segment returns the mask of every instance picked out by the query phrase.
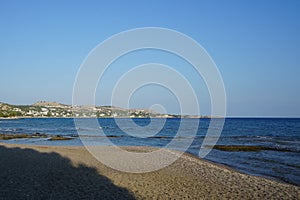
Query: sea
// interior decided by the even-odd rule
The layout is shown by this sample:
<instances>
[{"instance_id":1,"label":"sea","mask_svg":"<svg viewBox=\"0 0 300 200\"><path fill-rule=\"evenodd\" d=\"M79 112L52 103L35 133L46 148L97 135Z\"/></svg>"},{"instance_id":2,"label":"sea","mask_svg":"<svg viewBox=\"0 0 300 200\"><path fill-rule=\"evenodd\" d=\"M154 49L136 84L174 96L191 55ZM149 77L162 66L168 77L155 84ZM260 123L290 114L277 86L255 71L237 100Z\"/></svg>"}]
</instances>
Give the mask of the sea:
<instances>
[{"instance_id":1,"label":"sea","mask_svg":"<svg viewBox=\"0 0 300 200\"><path fill-rule=\"evenodd\" d=\"M211 119L206 118L196 119L182 119L178 118L158 119L139 118L133 119L120 119L116 120L112 118L86 119L80 119L84 122L84 126L70 118L23 118L18 119L0 119L0 134L46 134L48 137L13 139L0 141L7 143L35 145L72 146L80 146L84 145L86 141L90 144L106 146L108 145L166 147L175 140L179 143L190 144L185 148L178 149L197 156L203 147L203 142L207 136L208 130L214 131L210 126ZM226 118L221 133L218 138L214 138L217 145L236 146L250 146L269 147L254 151L245 149L242 151L230 151L222 149L215 149L210 147L211 151L204 157L204 159L230 167L244 173L267 178L300 186L300 118ZM50 141L49 138L56 135L75 138L71 140L57 141ZM184 134L178 136L179 131ZM94 125L96 120L97 126Z\"/></svg>"}]
</instances>

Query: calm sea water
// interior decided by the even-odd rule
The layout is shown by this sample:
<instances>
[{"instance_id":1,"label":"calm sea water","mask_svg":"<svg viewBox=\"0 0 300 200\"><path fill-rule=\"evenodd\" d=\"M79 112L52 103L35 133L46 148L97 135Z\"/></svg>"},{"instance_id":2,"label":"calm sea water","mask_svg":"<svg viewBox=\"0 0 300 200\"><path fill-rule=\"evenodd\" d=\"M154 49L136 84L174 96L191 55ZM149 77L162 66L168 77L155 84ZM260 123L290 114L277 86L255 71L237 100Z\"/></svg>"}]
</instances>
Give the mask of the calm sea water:
<instances>
[{"instance_id":1,"label":"calm sea water","mask_svg":"<svg viewBox=\"0 0 300 200\"><path fill-rule=\"evenodd\" d=\"M255 152L247 151L231 152L214 149L204 158L211 161L227 165L238 170L249 174L262 176L298 185L300 185L300 119L284 118L227 118L225 122L221 136L218 141L217 145L250 145L271 147L275 150L267 150ZM180 125L181 119L167 119L163 127L155 136L146 137L142 136L157 130L156 126L146 126L150 124L150 119L134 119L135 124L147 131L141 132L139 129L134 128L124 120L122 131L113 119L99 119L99 126L95 127L89 125L91 119L83 119L86 126L75 127L73 119L42 118L38 119L33 118L28 119L0 120L0 133L18 134L21 133L44 133L48 135L62 135L75 137L75 139L67 141L50 141L46 138L24 139L16 139L3 141L9 143L18 143L34 145L83 145L78 135L77 130L79 130L83 140L99 145L112 145L111 144L126 146L144 146L163 147L169 144L175 136ZM196 136L187 151L192 154L197 156L209 125L211 119L182 119L186 121L181 129L187 136L175 139L183 141L190 139L189 134L195 125L199 125ZM106 138L98 134L99 130L103 131L110 138L108 143ZM155 119L158 124L162 124L164 119ZM136 134L137 138L127 133L131 133Z\"/></svg>"}]
</instances>

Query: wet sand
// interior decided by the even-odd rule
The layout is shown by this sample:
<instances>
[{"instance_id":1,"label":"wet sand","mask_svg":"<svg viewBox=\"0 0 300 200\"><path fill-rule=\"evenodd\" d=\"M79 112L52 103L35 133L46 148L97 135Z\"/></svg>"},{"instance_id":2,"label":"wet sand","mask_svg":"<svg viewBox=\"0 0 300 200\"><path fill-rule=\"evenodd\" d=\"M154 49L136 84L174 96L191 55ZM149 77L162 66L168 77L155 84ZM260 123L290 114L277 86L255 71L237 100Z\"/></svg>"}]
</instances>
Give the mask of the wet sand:
<instances>
[{"instance_id":1,"label":"wet sand","mask_svg":"<svg viewBox=\"0 0 300 200\"><path fill-rule=\"evenodd\" d=\"M157 171L139 174L120 172L104 165L95 159L84 147L38 146L17 145L0 143L0 199L299 199L300 195L300 187L263 178L240 173L232 169L196 158L187 154L182 155L178 160L171 165ZM127 147L132 151L149 151L149 147ZM101 147L108 157L109 155L110 147Z\"/></svg>"}]
</instances>

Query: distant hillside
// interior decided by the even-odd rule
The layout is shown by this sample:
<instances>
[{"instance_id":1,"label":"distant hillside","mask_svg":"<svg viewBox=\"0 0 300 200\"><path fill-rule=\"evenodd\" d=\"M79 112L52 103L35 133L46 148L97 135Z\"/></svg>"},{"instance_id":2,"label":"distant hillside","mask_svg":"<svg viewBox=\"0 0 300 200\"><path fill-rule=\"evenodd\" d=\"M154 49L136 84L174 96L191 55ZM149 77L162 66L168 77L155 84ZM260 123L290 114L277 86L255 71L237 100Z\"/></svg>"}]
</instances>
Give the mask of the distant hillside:
<instances>
[{"instance_id":1,"label":"distant hillside","mask_svg":"<svg viewBox=\"0 0 300 200\"><path fill-rule=\"evenodd\" d=\"M39 101L31 105L12 105L5 103L0 103L0 118L25 117L55 117L59 118L68 117L79 117L108 118L112 117L137 118L142 118L153 117L164 118L181 117L177 115L163 114L157 113L153 111L145 109L127 109L110 106L94 106L96 107L88 106L77 106L65 105L60 103L54 102Z\"/></svg>"},{"instance_id":2,"label":"distant hillside","mask_svg":"<svg viewBox=\"0 0 300 200\"><path fill-rule=\"evenodd\" d=\"M35 103L34 102L33 106L42 106L49 107L53 107L68 106L60 103L54 102L39 101Z\"/></svg>"}]
</instances>

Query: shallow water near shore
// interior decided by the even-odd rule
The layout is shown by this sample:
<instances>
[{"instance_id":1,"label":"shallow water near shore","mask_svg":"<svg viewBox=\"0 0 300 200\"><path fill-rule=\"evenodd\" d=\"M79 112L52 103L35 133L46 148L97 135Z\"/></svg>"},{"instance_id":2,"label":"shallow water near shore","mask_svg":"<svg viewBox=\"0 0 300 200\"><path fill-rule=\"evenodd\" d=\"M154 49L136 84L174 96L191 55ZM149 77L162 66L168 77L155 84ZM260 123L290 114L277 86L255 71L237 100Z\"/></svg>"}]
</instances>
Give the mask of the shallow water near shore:
<instances>
[{"instance_id":1,"label":"shallow water near shore","mask_svg":"<svg viewBox=\"0 0 300 200\"><path fill-rule=\"evenodd\" d=\"M265 147L261 149L251 150L248 148L231 150L221 149L214 149L204 158L211 161L227 165L240 171L250 174L262 176L298 185L300 185L300 118L227 118L225 122L221 136L218 141L217 145L234 146L246 146ZM87 126L78 128L75 127L73 119L59 118L26 118L28 119L0 120L0 133L5 134L33 134L37 133L50 135L59 135L69 137L74 137L74 139L65 141L49 141L48 138L27 138L7 140L2 141L8 143L38 145L69 146L74 146L83 145L81 139L91 144L107 146L108 145L131 146L141 146L164 147L172 141L172 139L179 140L183 142L194 137L193 142L187 150L188 153L198 156L200 148L207 131L211 119L182 119L186 122L182 130L186 133L184 137L176 137L177 131L180 125L181 119L167 119L165 124L157 134L146 137L142 137L142 133L136 133L141 137L135 137L126 133L134 133L135 131L129 124L122 131L117 125L113 119L98 119L100 126L92 128L88 124L90 119L81 119L86 121ZM156 127L146 127L151 123L150 119L133 119L136 124L140 126L144 126L147 132L151 132ZM195 138L191 131L191 127L196 125L199 125ZM152 124L156 121L160 122L165 119L153 119ZM99 129L106 135L98 135ZM77 132L80 128L81 140Z\"/></svg>"}]
</instances>

